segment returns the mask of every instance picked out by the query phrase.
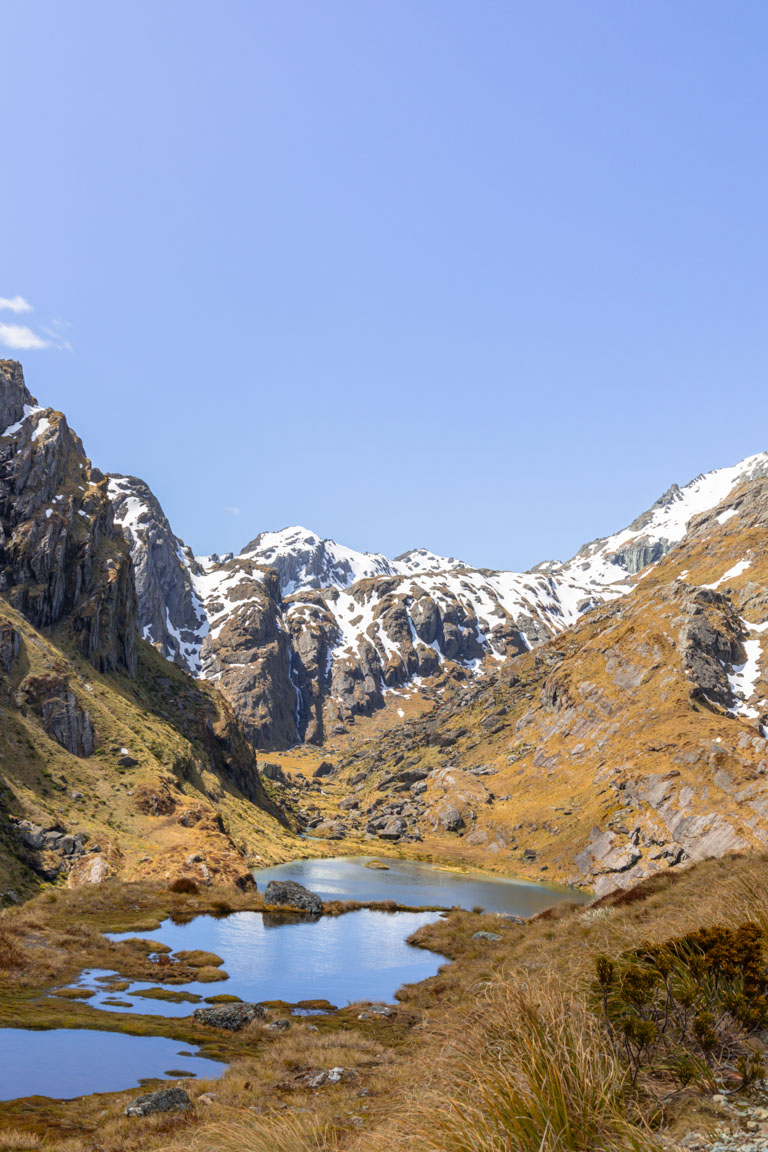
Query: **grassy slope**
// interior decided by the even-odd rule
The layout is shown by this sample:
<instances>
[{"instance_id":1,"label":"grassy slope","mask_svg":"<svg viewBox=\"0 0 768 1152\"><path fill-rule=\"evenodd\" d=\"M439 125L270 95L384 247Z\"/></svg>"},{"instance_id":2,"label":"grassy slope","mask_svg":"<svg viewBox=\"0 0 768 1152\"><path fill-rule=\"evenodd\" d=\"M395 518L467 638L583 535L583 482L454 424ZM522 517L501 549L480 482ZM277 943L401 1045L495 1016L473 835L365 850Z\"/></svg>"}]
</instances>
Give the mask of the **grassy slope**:
<instances>
[{"instance_id":1,"label":"grassy slope","mask_svg":"<svg viewBox=\"0 0 768 1152\"><path fill-rule=\"evenodd\" d=\"M246 857L270 862L295 852L294 834L276 819L277 811L256 776L253 752L241 739L220 696L189 678L140 641L138 679L100 674L73 650L65 628L44 637L0 598L0 623L8 623L22 635L22 650L9 676L1 679L2 713L0 748L3 787L1 801L4 813L28 818L47 827L59 823L69 831L82 831L101 845L114 870L129 879L199 871L185 863L190 854L201 853L212 875L230 879L244 871ZM91 757L76 757L47 736L35 711L16 702L28 676L65 676L93 723L97 745ZM0 887L30 892L35 881L12 849L17 842L3 820L4 851L0 855ZM232 781L239 771L251 779L251 801ZM116 765L122 748L128 749L139 765L125 770Z\"/></svg>"}]
</instances>

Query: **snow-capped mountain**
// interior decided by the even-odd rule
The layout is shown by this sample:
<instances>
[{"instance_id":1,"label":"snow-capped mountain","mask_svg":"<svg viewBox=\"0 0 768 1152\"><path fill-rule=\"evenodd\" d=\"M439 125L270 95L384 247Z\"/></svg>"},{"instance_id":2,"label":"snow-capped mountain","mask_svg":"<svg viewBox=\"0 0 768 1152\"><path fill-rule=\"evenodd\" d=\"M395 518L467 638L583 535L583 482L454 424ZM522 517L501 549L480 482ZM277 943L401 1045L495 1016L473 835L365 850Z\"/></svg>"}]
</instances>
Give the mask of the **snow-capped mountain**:
<instances>
[{"instance_id":1,"label":"snow-capped mountain","mask_svg":"<svg viewBox=\"0 0 768 1152\"><path fill-rule=\"evenodd\" d=\"M277 568L283 595L310 589L335 588L344 589L360 580L430 571L440 571L464 567L460 561L439 556L424 549L411 550L392 560L381 554L359 552L327 539L322 539L309 530L300 526L293 526L277 532L263 532L241 550L240 556L260 565Z\"/></svg>"},{"instance_id":2,"label":"snow-capped mountain","mask_svg":"<svg viewBox=\"0 0 768 1152\"><path fill-rule=\"evenodd\" d=\"M301 739L321 740L324 732L380 705L385 692L435 672L445 662L456 662L472 672L540 643L574 623L587 609L631 592L636 578L678 543L696 518L723 504L722 517L729 517L728 499L744 481L768 473L768 452L699 477L681 489L675 485L625 530L585 546L567 563L548 562L527 573L482 571L419 548L391 560L381 554L360 553L298 526L260 534L237 555L197 557L175 536L156 499L144 483L129 477L111 477L108 485L116 519L130 543L135 564L141 634L194 675L214 680L231 700L256 742L286 745Z\"/></svg>"}]
</instances>

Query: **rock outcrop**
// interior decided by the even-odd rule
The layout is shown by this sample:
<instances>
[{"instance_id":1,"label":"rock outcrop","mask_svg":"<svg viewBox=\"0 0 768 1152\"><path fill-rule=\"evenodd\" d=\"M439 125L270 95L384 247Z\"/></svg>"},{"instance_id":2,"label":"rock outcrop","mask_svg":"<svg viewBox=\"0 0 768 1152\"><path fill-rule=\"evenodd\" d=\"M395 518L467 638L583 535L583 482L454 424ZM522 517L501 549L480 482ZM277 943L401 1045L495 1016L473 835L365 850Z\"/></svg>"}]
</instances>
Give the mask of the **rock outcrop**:
<instances>
[{"instance_id":1,"label":"rock outcrop","mask_svg":"<svg viewBox=\"0 0 768 1152\"><path fill-rule=\"evenodd\" d=\"M130 1102L124 1110L124 1116L139 1117L160 1113L186 1111L191 1110L193 1106L191 1098L185 1090L177 1087L173 1087L141 1095Z\"/></svg>"},{"instance_id":2,"label":"rock outcrop","mask_svg":"<svg viewBox=\"0 0 768 1152\"><path fill-rule=\"evenodd\" d=\"M46 733L69 752L78 757L89 757L94 751L94 733L89 711L81 706L75 693L64 677L50 676L27 677L22 683L16 697L18 705L23 708L28 705L39 715Z\"/></svg>"},{"instance_id":3,"label":"rock outcrop","mask_svg":"<svg viewBox=\"0 0 768 1152\"><path fill-rule=\"evenodd\" d=\"M82 446L61 413L39 407L25 387L19 363L0 360L0 591L37 628L48 628L67 618L79 651L101 671L120 670L135 674L136 605L132 565L121 533L115 526L105 478L90 465Z\"/></svg>"},{"instance_id":4,"label":"rock outcrop","mask_svg":"<svg viewBox=\"0 0 768 1152\"><path fill-rule=\"evenodd\" d=\"M243 1003L230 1003L193 1010L193 1018L197 1021L206 1025L231 1031L239 1031L247 1024L257 1019L266 1020L266 1010L261 1004Z\"/></svg>"}]
</instances>

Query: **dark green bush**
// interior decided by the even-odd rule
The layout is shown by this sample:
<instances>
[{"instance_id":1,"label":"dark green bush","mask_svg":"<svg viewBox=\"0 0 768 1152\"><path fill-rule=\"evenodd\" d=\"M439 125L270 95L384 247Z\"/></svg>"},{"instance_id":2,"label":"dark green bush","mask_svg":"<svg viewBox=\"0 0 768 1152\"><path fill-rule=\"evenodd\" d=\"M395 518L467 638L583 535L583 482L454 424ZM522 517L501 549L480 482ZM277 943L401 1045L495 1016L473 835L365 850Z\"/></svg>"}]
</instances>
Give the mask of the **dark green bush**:
<instances>
[{"instance_id":1,"label":"dark green bush","mask_svg":"<svg viewBox=\"0 0 768 1152\"><path fill-rule=\"evenodd\" d=\"M737 1066L745 1086L766 1074L760 1056L748 1043L748 1034L768 1025L768 976L765 970L763 937L758 926L749 921L733 929L722 926L703 928L657 945L644 945L614 958L598 956L593 993L615 1049L625 1058L634 1082L642 1069L671 1076L682 1086L697 1079L713 1086L718 1069L728 1064Z\"/></svg>"}]
</instances>

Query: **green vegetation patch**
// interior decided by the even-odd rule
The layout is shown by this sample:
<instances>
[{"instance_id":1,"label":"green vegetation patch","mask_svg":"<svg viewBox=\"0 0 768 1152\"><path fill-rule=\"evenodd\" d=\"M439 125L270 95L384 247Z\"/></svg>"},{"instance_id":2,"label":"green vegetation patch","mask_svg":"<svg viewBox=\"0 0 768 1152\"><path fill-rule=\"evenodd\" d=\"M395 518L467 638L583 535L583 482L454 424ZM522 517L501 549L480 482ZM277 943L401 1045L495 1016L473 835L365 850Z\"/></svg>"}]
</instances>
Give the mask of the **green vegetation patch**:
<instances>
[{"instance_id":1,"label":"green vegetation patch","mask_svg":"<svg viewBox=\"0 0 768 1152\"><path fill-rule=\"evenodd\" d=\"M764 1077L766 1071L760 1052L749 1037L768 1025L768 973L765 968L763 935L757 923L746 922L734 928L717 925L672 938L659 945L644 945L612 959L604 955L596 957L593 997L605 1023L613 1047L629 1066L633 1083L642 1069L659 1076L670 1076L682 1087L694 1082L713 1090L723 1068L736 1066L744 1088Z\"/></svg>"},{"instance_id":2,"label":"green vegetation patch","mask_svg":"<svg viewBox=\"0 0 768 1152\"><path fill-rule=\"evenodd\" d=\"M148 988L150 989L137 990L130 994L149 999L166 1001L176 1003L186 1002L195 1003L199 1003L202 998L199 994L188 992L176 991L172 989L159 987Z\"/></svg>"},{"instance_id":3,"label":"green vegetation patch","mask_svg":"<svg viewBox=\"0 0 768 1152\"><path fill-rule=\"evenodd\" d=\"M192 967L218 967L224 963L223 959L216 954L205 950L183 950L174 954L174 960Z\"/></svg>"}]
</instances>

